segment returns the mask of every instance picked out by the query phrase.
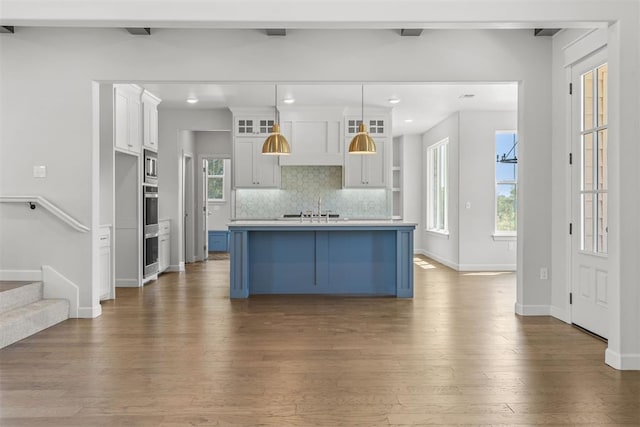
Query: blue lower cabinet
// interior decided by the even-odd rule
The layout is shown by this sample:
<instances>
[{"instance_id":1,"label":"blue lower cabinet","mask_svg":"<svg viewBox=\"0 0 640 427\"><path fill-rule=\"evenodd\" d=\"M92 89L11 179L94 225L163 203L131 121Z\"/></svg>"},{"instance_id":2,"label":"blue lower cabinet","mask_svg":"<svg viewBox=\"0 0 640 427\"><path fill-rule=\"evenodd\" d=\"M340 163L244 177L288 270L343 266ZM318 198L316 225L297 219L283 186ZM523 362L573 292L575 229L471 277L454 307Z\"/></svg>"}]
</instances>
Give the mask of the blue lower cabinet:
<instances>
[{"instance_id":1,"label":"blue lower cabinet","mask_svg":"<svg viewBox=\"0 0 640 427\"><path fill-rule=\"evenodd\" d=\"M413 235L414 225L376 226L324 226L305 225L271 226L230 226L231 233L230 298L245 298L253 294L314 294L394 296L404 298L413 298Z\"/></svg>"},{"instance_id":2,"label":"blue lower cabinet","mask_svg":"<svg viewBox=\"0 0 640 427\"><path fill-rule=\"evenodd\" d=\"M208 251L213 252L229 252L229 232L224 230L208 230Z\"/></svg>"}]
</instances>

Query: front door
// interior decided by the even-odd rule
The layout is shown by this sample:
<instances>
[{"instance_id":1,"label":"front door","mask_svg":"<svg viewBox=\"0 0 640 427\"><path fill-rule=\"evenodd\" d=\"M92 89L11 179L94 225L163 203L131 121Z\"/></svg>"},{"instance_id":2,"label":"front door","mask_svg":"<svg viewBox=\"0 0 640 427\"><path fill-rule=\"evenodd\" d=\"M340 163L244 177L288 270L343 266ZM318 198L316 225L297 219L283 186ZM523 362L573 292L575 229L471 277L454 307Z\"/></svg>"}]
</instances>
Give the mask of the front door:
<instances>
[{"instance_id":1,"label":"front door","mask_svg":"<svg viewBox=\"0 0 640 427\"><path fill-rule=\"evenodd\" d=\"M608 307L609 303L608 264L608 208L607 129L608 125L607 104L607 74L606 51L602 50L582 61L572 67L572 177L572 250L571 317L573 323L607 339L608 333Z\"/></svg>"}]
</instances>

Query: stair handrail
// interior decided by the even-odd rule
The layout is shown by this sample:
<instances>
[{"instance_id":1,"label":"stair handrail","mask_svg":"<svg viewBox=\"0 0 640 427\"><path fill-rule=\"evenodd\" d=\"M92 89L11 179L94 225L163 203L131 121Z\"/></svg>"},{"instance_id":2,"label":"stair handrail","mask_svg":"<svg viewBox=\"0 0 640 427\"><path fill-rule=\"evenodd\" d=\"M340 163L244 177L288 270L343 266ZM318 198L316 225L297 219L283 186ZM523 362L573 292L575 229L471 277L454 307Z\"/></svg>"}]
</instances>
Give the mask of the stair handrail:
<instances>
[{"instance_id":1,"label":"stair handrail","mask_svg":"<svg viewBox=\"0 0 640 427\"><path fill-rule=\"evenodd\" d=\"M47 210L59 219L67 224L79 232L89 232L90 228L83 224L61 209L42 196L13 195L15 196L0 196L0 202L5 203L28 203L32 209L35 209L35 204L38 204Z\"/></svg>"}]
</instances>

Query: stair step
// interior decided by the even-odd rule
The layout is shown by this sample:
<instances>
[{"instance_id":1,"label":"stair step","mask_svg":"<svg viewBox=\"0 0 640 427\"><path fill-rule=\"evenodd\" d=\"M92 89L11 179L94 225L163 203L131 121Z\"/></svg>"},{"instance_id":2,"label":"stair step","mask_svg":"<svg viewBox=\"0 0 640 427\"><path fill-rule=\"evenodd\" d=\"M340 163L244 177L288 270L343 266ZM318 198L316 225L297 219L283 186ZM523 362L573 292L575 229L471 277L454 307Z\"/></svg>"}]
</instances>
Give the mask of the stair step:
<instances>
[{"instance_id":1,"label":"stair step","mask_svg":"<svg viewBox=\"0 0 640 427\"><path fill-rule=\"evenodd\" d=\"M65 320L69 318L69 301L62 299L42 299L0 314L0 349Z\"/></svg>"},{"instance_id":2,"label":"stair step","mask_svg":"<svg viewBox=\"0 0 640 427\"><path fill-rule=\"evenodd\" d=\"M1 292L0 293L0 314L37 301L43 298L43 287L42 282L35 282L33 283L20 286Z\"/></svg>"}]
</instances>

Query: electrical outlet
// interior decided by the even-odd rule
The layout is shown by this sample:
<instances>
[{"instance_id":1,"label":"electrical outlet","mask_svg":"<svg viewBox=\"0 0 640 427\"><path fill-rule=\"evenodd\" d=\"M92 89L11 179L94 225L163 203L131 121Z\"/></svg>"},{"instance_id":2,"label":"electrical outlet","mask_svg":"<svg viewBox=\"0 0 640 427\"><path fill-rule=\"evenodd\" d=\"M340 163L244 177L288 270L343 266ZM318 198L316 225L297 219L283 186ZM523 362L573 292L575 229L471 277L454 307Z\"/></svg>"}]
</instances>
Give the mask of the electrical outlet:
<instances>
[{"instance_id":1,"label":"electrical outlet","mask_svg":"<svg viewBox=\"0 0 640 427\"><path fill-rule=\"evenodd\" d=\"M548 278L548 269L545 267L541 267L540 270L540 279L543 280L547 280Z\"/></svg>"}]
</instances>

